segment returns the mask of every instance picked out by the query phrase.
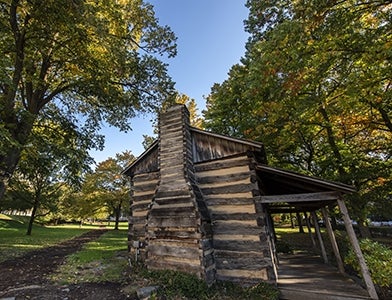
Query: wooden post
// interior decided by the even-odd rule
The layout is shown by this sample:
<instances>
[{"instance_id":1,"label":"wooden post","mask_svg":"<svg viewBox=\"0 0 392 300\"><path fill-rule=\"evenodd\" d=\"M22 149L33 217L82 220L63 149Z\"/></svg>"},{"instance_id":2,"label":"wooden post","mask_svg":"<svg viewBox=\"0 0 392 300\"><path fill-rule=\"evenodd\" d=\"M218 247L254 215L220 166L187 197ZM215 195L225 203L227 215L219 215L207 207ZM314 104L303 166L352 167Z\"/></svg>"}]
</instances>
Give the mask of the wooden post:
<instances>
[{"instance_id":1,"label":"wooden post","mask_svg":"<svg viewBox=\"0 0 392 300\"><path fill-rule=\"evenodd\" d=\"M350 219L348 213L347 207L342 199L338 199L338 205L341 212L349 239L353 247L355 253L358 259L361 270L362 276L366 285L369 296L373 299L379 299L374 285L370 275L370 273L365 261L363 254L361 250Z\"/></svg>"},{"instance_id":2,"label":"wooden post","mask_svg":"<svg viewBox=\"0 0 392 300\"><path fill-rule=\"evenodd\" d=\"M328 213L325 207L324 206L321 210L327 230L331 243L334 254L336 258L337 263L339 272L343 274L345 273L344 271L344 267L343 263L336 240L331 224L329 218Z\"/></svg>"},{"instance_id":3,"label":"wooden post","mask_svg":"<svg viewBox=\"0 0 392 300\"><path fill-rule=\"evenodd\" d=\"M308 231L310 238L311 239L313 248L316 248L316 244L313 234L311 230L310 222L308 216L306 212L304 212L304 216L305 218Z\"/></svg>"},{"instance_id":4,"label":"wooden post","mask_svg":"<svg viewBox=\"0 0 392 300\"><path fill-rule=\"evenodd\" d=\"M328 259L325 248L321 233L318 223L317 217L315 212L313 210L311 213L313 220L317 237L319 241L320 246L323 259L325 264L328 264Z\"/></svg>"}]
</instances>

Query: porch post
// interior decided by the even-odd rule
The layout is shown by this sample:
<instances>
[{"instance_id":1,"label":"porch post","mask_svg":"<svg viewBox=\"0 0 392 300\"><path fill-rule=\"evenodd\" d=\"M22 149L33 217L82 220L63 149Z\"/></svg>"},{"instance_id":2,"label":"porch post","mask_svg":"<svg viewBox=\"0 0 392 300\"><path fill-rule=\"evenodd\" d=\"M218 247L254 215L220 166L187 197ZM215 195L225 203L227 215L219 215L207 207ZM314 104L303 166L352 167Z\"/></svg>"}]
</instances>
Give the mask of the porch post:
<instances>
[{"instance_id":1,"label":"porch post","mask_svg":"<svg viewBox=\"0 0 392 300\"><path fill-rule=\"evenodd\" d=\"M339 272L343 274L345 273L344 271L344 267L343 263L339 250L334 233L330 222L329 219L328 213L325 207L324 206L321 210L330 240L332 245L333 251L335 255L338 267Z\"/></svg>"},{"instance_id":2,"label":"porch post","mask_svg":"<svg viewBox=\"0 0 392 300\"><path fill-rule=\"evenodd\" d=\"M340 197L337 201L339 206L348 236L355 253L358 259L361 270L362 276L366 285L369 296L373 299L379 299L374 285L372 280L362 252L353 228L351 221L349 217L347 208L343 200Z\"/></svg>"},{"instance_id":3,"label":"porch post","mask_svg":"<svg viewBox=\"0 0 392 300\"><path fill-rule=\"evenodd\" d=\"M325 248L324 244L320 230L317 220L317 217L315 212L313 210L311 213L313 220L315 229L320 246L323 259L325 264L328 264L328 259Z\"/></svg>"}]
</instances>

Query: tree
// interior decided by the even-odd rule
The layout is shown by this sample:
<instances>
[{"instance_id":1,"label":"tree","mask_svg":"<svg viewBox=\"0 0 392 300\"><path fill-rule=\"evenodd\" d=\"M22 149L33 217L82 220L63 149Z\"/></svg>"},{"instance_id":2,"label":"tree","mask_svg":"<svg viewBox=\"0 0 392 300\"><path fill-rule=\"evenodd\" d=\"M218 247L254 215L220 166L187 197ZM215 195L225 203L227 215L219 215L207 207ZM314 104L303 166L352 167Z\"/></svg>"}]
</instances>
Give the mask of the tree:
<instances>
[{"instance_id":1,"label":"tree","mask_svg":"<svg viewBox=\"0 0 392 300\"><path fill-rule=\"evenodd\" d=\"M390 19L392 10L390 2L369 1L365 2L352 1L306 2L302 1L286 2L250 0L246 4L250 12L244 27L250 34L246 53L240 64L232 68L226 81L220 85L215 85L207 99L206 127L212 129L224 128L226 122L235 133L241 136L263 141L269 154L269 159L272 164L355 185L359 191L350 202L353 213L361 226L372 208L381 188L386 191L392 179L391 168L392 161L391 152L392 139L391 122L392 105L391 96L391 80L392 76L390 42L392 31ZM238 110L233 109L238 104Z\"/></svg>"},{"instance_id":2,"label":"tree","mask_svg":"<svg viewBox=\"0 0 392 300\"><path fill-rule=\"evenodd\" d=\"M77 187L80 183L80 174L87 171L91 162L87 149L80 144L80 138L76 131L69 130L63 131L61 127L44 120L40 120L35 123L32 133L29 137L28 143L21 153L21 158L17 168L13 176L10 181L10 189L5 197L11 201L8 201L8 208L19 208L23 209L32 208L32 211L27 231L27 235L31 235L34 221L38 215L42 216L54 212L58 209L58 204L62 191L62 186Z\"/></svg>"},{"instance_id":3,"label":"tree","mask_svg":"<svg viewBox=\"0 0 392 300\"><path fill-rule=\"evenodd\" d=\"M104 1L80 1L68 0L44 1L8 0L0 2L0 136L7 138L0 143L0 202L3 197L6 182L13 173L20 158L21 151L28 141L34 123L39 116L60 124L59 120L65 120L80 132L86 131L90 133L86 142L91 147L102 148L102 138L95 135L103 120L123 130L130 129L130 120L138 112L155 111L160 104L173 90L173 84L166 71L166 66L158 59L158 55L166 54L170 57L176 54L176 38L170 29L159 25L151 5L138 0Z\"/></svg>"},{"instance_id":4,"label":"tree","mask_svg":"<svg viewBox=\"0 0 392 300\"><path fill-rule=\"evenodd\" d=\"M121 214L129 199L129 183L125 177L121 173L127 164L136 159L130 151L126 151L120 154L116 154L116 158L109 158L103 162L99 163L95 171L87 175L83 190L83 197L89 200L90 204L94 202L94 210L106 207L108 211L108 215L113 215L115 219L115 229L118 230L118 226Z\"/></svg>"}]
</instances>

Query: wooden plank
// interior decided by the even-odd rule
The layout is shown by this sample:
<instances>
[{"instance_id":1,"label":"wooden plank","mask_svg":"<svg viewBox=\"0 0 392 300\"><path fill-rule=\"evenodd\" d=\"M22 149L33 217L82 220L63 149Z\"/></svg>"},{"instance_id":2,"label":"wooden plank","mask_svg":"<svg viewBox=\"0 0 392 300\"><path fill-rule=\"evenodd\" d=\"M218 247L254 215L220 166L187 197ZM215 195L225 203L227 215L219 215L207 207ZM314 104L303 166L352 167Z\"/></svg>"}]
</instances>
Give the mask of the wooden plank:
<instances>
[{"instance_id":1,"label":"wooden plank","mask_svg":"<svg viewBox=\"0 0 392 300\"><path fill-rule=\"evenodd\" d=\"M368 268L356 236L353 228L351 222L346 206L343 200L339 199L338 201L338 205L341 212L350 241L353 247L355 253L358 259L361 270L362 276L365 282L369 296L373 299L378 299L378 296Z\"/></svg>"},{"instance_id":2,"label":"wooden plank","mask_svg":"<svg viewBox=\"0 0 392 300\"><path fill-rule=\"evenodd\" d=\"M300 202L304 202L327 201L336 201L340 195L336 192L318 192L317 193L313 193L291 194L281 195L265 196L261 196L261 203L279 203L283 202L287 203Z\"/></svg>"},{"instance_id":3,"label":"wooden plank","mask_svg":"<svg viewBox=\"0 0 392 300\"><path fill-rule=\"evenodd\" d=\"M343 262L340 254L338 246L329 218L328 213L325 207L324 206L321 210L321 211L323 215L324 222L326 226L327 230L329 236L333 251L335 255L336 260L338 267L339 272L343 274L345 274Z\"/></svg>"},{"instance_id":4,"label":"wooden plank","mask_svg":"<svg viewBox=\"0 0 392 300\"><path fill-rule=\"evenodd\" d=\"M319 243L321 250L322 256L325 264L328 264L328 258L326 252L325 247L318 222L317 217L315 211L311 212L311 216L312 216L315 229L316 233Z\"/></svg>"}]
</instances>

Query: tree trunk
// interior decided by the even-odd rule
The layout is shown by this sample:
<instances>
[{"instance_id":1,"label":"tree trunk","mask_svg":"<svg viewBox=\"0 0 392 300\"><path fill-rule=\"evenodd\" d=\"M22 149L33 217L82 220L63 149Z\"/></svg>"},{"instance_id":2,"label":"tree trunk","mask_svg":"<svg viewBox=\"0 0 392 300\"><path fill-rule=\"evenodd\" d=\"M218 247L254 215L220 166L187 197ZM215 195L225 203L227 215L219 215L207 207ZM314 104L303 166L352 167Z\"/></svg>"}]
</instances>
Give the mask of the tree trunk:
<instances>
[{"instance_id":1,"label":"tree trunk","mask_svg":"<svg viewBox=\"0 0 392 300\"><path fill-rule=\"evenodd\" d=\"M297 212L296 215L299 228L299 231L300 233L304 233L303 224L302 226L302 221L300 213Z\"/></svg>"},{"instance_id":2,"label":"tree trunk","mask_svg":"<svg viewBox=\"0 0 392 300\"><path fill-rule=\"evenodd\" d=\"M29 222L27 231L26 235L28 235L30 236L32 232L32 229L35 218L36 213L39 206L39 201L37 198L34 202L33 208Z\"/></svg>"},{"instance_id":3,"label":"tree trunk","mask_svg":"<svg viewBox=\"0 0 392 300\"><path fill-rule=\"evenodd\" d=\"M118 230L119 228L119 222L121 211L121 202L115 209L115 225L114 230Z\"/></svg>"},{"instance_id":4,"label":"tree trunk","mask_svg":"<svg viewBox=\"0 0 392 300\"><path fill-rule=\"evenodd\" d=\"M367 226L365 221L361 220L358 220L357 224L358 224L359 233L362 239L363 238L370 238L372 237L371 234L369 227Z\"/></svg>"},{"instance_id":5,"label":"tree trunk","mask_svg":"<svg viewBox=\"0 0 392 300\"><path fill-rule=\"evenodd\" d=\"M17 125L10 123L11 124L6 124L6 127L18 145L19 146L13 145L9 147L4 155L0 155L0 206L6 190L7 184L9 179L13 174L15 170L20 159L22 148L27 142L31 132L36 116L31 115L17 123ZM7 120L4 121L7 122Z\"/></svg>"}]
</instances>

